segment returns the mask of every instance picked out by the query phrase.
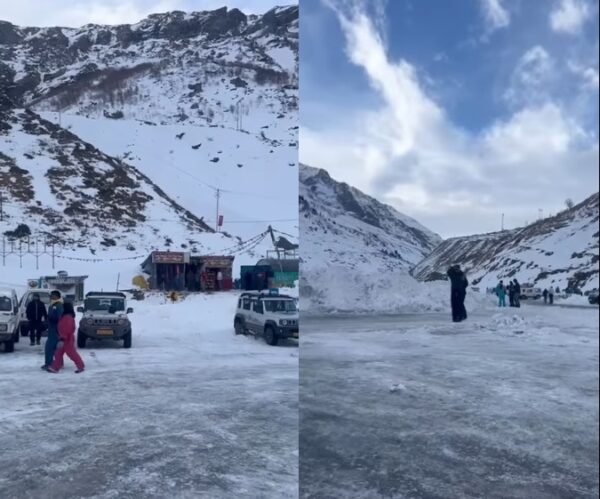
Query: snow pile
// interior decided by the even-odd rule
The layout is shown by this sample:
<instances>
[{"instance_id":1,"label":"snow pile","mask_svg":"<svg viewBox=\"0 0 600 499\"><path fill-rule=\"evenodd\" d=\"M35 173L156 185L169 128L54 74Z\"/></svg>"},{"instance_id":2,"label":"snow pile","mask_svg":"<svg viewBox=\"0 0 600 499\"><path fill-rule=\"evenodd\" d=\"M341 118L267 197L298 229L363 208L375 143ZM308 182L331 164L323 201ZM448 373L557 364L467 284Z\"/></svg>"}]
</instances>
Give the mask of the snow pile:
<instances>
[{"instance_id":1,"label":"snow pile","mask_svg":"<svg viewBox=\"0 0 600 499\"><path fill-rule=\"evenodd\" d=\"M381 314L431 312L447 312L450 306L450 294L449 283L441 282L421 283L405 272L372 275L353 272L342 266L331 265L317 268L302 268L301 281L302 310L311 313L355 313L360 314L377 313ZM465 304L468 310L478 309L489 306L491 302L489 296L474 292L468 292Z\"/></svg>"},{"instance_id":2,"label":"snow pile","mask_svg":"<svg viewBox=\"0 0 600 499\"><path fill-rule=\"evenodd\" d=\"M489 326L494 328L515 327L525 327L528 323L525 318L519 315L506 315L501 313L497 313L492 316L490 320Z\"/></svg>"},{"instance_id":3,"label":"snow pile","mask_svg":"<svg viewBox=\"0 0 600 499\"><path fill-rule=\"evenodd\" d=\"M554 297L554 302L557 304L571 305L580 306L593 306L597 307L597 305L591 305L588 300L588 297L574 294L564 297Z\"/></svg>"}]
</instances>

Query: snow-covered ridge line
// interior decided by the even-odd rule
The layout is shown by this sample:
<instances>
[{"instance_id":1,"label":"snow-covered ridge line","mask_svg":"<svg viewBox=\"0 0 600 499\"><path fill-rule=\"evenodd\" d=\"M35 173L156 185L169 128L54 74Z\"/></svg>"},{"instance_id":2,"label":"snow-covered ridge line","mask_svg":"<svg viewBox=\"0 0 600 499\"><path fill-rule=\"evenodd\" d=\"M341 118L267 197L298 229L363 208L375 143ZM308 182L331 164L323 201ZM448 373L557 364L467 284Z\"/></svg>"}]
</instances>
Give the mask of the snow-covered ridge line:
<instances>
[{"instance_id":1,"label":"snow-covered ridge line","mask_svg":"<svg viewBox=\"0 0 600 499\"><path fill-rule=\"evenodd\" d=\"M492 286L500 279L518 277L521 281L541 286L576 287L584 289L598 288L599 195L595 193L580 203L556 215L520 228L499 232L447 239L412 270L413 275L422 280L435 280L443 277L448 266L459 263L466 269L472 282L486 287Z\"/></svg>"}]
</instances>

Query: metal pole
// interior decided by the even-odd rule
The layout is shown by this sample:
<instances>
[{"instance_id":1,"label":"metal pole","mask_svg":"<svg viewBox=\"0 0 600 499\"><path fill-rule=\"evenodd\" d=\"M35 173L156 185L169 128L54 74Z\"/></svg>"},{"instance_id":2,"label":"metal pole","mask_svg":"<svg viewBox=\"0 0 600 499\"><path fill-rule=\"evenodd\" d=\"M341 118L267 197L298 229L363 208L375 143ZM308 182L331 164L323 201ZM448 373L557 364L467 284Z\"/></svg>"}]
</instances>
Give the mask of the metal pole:
<instances>
[{"instance_id":1,"label":"metal pole","mask_svg":"<svg viewBox=\"0 0 600 499\"><path fill-rule=\"evenodd\" d=\"M501 229L502 232L504 229L504 213L502 213Z\"/></svg>"},{"instance_id":2,"label":"metal pole","mask_svg":"<svg viewBox=\"0 0 600 499\"><path fill-rule=\"evenodd\" d=\"M39 248L38 244L39 240L38 237L36 237L35 246L36 265L36 270L39 270Z\"/></svg>"},{"instance_id":3,"label":"metal pole","mask_svg":"<svg viewBox=\"0 0 600 499\"><path fill-rule=\"evenodd\" d=\"M218 227L219 219L219 207L220 193L220 189L217 189L216 192L216 200L217 198L216 207L216 216L215 229L217 233L219 230L219 225Z\"/></svg>"},{"instance_id":4,"label":"metal pole","mask_svg":"<svg viewBox=\"0 0 600 499\"><path fill-rule=\"evenodd\" d=\"M55 251L54 246L55 248L54 241L51 245L52 257L52 269L56 268L55 267Z\"/></svg>"},{"instance_id":5,"label":"metal pole","mask_svg":"<svg viewBox=\"0 0 600 499\"><path fill-rule=\"evenodd\" d=\"M3 195L1 190L0 193L0 221L3 221Z\"/></svg>"},{"instance_id":6,"label":"metal pole","mask_svg":"<svg viewBox=\"0 0 600 499\"><path fill-rule=\"evenodd\" d=\"M3 266L5 266L6 253L5 242L5 236L3 236L2 241L2 250Z\"/></svg>"}]
</instances>

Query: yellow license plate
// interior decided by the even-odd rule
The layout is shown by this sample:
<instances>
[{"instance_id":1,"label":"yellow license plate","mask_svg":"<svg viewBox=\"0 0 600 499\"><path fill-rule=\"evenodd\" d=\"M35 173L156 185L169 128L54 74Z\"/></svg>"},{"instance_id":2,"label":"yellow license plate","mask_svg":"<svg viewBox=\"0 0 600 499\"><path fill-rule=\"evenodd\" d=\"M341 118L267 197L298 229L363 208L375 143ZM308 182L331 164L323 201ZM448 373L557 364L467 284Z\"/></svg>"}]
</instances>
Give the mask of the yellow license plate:
<instances>
[{"instance_id":1,"label":"yellow license plate","mask_svg":"<svg viewBox=\"0 0 600 499\"><path fill-rule=\"evenodd\" d=\"M111 329L98 329L97 332L98 335L113 335L113 330Z\"/></svg>"},{"instance_id":2,"label":"yellow license plate","mask_svg":"<svg viewBox=\"0 0 600 499\"><path fill-rule=\"evenodd\" d=\"M295 338L298 338L299 337L299 333L298 332L294 332L293 334L292 332L292 336Z\"/></svg>"}]
</instances>

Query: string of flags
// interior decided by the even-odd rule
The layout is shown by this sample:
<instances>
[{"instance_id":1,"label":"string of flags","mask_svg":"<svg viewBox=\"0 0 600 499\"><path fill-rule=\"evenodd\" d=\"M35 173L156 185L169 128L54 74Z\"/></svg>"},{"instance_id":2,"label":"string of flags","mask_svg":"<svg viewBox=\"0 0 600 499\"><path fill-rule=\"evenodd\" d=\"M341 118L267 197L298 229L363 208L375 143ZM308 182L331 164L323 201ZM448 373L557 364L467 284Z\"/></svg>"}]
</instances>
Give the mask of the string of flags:
<instances>
[{"instance_id":1,"label":"string of flags","mask_svg":"<svg viewBox=\"0 0 600 499\"><path fill-rule=\"evenodd\" d=\"M145 257L147 255L138 255L130 257L116 258L90 258L72 257L66 256L56 255L56 258L58 258L77 261L94 262L117 261L137 260Z\"/></svg>"}]
</instances>

